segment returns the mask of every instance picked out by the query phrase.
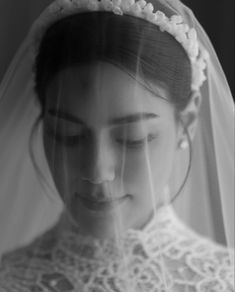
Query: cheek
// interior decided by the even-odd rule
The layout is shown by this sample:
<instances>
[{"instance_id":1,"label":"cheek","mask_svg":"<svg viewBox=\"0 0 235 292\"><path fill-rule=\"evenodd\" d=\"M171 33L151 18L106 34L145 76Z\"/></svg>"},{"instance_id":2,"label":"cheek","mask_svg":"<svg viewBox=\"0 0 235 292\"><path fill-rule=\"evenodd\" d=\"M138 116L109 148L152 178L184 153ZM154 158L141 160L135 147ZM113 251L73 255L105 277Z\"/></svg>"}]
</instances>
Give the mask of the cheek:
<instances>
[{"instance_id":1,"label":"cheek","mask_svg":"<svg viewBox=\"0 0 235 292\"><path fill-rule=\"evenodd\" d=\"M125 171L123 176L124 180L124 184L128 191L139 194L143 193L147 194L153 191L157 194L161 193L164 187L165 187L169 180L173 166L175 153L175 138L173 132L172 135L167 135L163 137L157 141L152 141L146 149L141 151L132 153L126 156L125 167Z\"/></svg>"},{"instance_id":2,"label":"cheek","mask_svg":"<svg viewBox=\"0 0 235 292\"><path fill-rule=\"evenodd\" d=\"M72 172L72 168L70 167L69 158L69 152L61 147L56 146L55 142L51 139L45 136L44 139L44 145L45 153L50 170L56 187L60 197L64 199L65 196L71 192L70 188L71 184Z\"/></svg>"}]
</instances>

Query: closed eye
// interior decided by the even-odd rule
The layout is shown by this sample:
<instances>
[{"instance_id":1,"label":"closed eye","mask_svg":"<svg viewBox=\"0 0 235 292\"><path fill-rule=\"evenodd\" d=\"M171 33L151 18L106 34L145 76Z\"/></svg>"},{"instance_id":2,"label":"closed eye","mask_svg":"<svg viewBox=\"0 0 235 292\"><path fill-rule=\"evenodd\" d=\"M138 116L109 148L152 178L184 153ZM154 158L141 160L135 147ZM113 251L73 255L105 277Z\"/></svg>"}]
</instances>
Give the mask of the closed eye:
<instances>
[{"instance_id":1,"label":"closed eye","mask_svg":"<svg viewBox=\"0 0 235 292\"><path fill-rule=\"evenodd\" d=\"M83 134L75 135L67 135L62 134L58 131L56 131L53 129L49 127L47 127L45 132L50 138L54 139L60 144L71 147L80 144L85 138L86 140L86 136L83 132Z\"/></svg>"},{"instance_id":2,"label":"closed eye","mask_svg":"<svg viewBox=\"0 0 235 292\"><path fill-rule=\"evenodd\" d=\"M120 144L129 148L137 148L142 147L147 143L152 141L157 138L157 134L149 134L148 136L142 139L135 140L125 139L116 139L116 142Z\"/></svg>"}]
</instances>

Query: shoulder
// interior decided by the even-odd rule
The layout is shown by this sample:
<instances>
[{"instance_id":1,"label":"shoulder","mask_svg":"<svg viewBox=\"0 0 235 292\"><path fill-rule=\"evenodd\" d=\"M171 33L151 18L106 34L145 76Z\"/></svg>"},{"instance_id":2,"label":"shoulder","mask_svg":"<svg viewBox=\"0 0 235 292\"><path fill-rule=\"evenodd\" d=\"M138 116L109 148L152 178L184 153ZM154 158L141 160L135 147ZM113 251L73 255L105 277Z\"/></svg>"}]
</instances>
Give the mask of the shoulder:
<instances>
[{"instance_id":1,"label":"shoulder","mask_svg":"<svg viewBox=\"0 0 235 292\"><path fill-rule=\"evenodd\" d=\"M195 289L195 291L206 292L216 291L223 292L234 292L234 251L232 248L228 248L202 236L193 231L189 228L185 227L181 234L174 242L171 246L169 246L165 252L165 256L169 260L170 264L175 263L175 270L178 274L176 281L183 278L187 280L186 282L191 284Z\"/></svg>"},{"instance_id":2,"label":"shoulder","mask_svg":"<svg viewBox=\"0 0 235 292\"><path fill-rule=\"evenodd\" d=\"M200 278L198 285L200 287L199 291L215 291L234 292L234 250L221 245L206 239L198 239L195 245L186 257L186 263Z\"/></svg>"},{"instance_id":3,"label":"shoulder","mask_svg":"<svg viewBox=\"0 0 235 292\"><path fill-rule=\"evenodd\" d=\"M0 260L0 292L40 292L47 291L43 287L36 284L43 280L45 275L52 273L54 267L51 259L52 253L52 249L55 244L52 239L53 238L48 231L44 234L36 238L33 242L26 246L17 249L7 253L2 256Z\"/></svg>"}]
</instances>

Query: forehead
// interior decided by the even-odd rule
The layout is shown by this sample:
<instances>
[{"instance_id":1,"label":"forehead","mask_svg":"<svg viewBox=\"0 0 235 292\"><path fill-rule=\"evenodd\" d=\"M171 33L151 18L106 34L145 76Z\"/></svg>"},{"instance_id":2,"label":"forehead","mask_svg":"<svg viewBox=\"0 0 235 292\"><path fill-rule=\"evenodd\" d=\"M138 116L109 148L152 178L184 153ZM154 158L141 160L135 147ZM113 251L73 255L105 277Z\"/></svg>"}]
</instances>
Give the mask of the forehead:
<instances>
[{"instance_id":1,"label":"forehead","mask_svg":"<svg viewBox=\"0 0 235 292\"><path fill-rule=\"evenodd\" d=\"M46 108L54 108L62 110L78 116L86 120L98 118L99 120L117 116L117 117L134 113L146 111L158 112L169 110L169 104L165 100L169 99L168 93L161 86L155 86L154 91L157 95L154 95L142 85L133 77L127 72L111 64L101 63L89 65L82 65L72 68L68 68L63 70L58 73L49 85L47 92L47 99Z\"/></svg>"}]
</instances>

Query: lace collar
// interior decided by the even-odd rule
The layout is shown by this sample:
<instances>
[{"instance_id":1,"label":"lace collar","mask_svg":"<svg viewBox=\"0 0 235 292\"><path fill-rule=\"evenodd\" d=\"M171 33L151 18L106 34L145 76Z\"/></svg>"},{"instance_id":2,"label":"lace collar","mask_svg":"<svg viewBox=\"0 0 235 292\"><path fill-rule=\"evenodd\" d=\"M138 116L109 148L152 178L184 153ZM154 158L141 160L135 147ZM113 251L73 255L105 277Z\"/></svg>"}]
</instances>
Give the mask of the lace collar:
<instances>
[{"instance_id":1,"label":"lace collar","mask_svg":"<svg viewBox=\"0 0 235 292\"><path fill-rule=\"evenodd\" d=\"M93 237L85 236L79 233L79 230L69 227L64 228L63 215L57 226L58 235L57 240L57 245L65 251L80 259L82 258L89 259L96 261L102 261L121 260L126 259L137 253L142 253L142 256L148 256L153 253L159 253L166 246L168 242L172 242L172 236L174 236L175 232L171 232L176 225L180 224L180 222L172 207L170 206L163 206L157 210L156 214L153 215L150 221L146 224L144 228L140 230L129 229L124 235L117 239L109 239L104 240L94 239Z\"/></svg>"}]
</instances>

